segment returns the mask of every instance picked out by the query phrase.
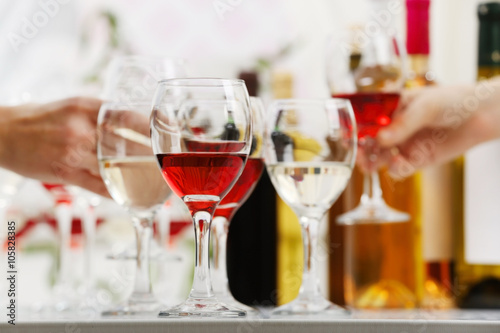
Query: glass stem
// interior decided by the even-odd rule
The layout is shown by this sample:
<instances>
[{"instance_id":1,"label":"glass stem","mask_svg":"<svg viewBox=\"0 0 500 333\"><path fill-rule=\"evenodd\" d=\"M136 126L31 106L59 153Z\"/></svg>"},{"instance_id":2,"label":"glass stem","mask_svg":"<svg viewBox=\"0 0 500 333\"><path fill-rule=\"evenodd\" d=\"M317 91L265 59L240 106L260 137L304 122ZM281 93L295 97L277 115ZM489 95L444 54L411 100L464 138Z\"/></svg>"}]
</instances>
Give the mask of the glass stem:
<instances>
[{"instance_id":1,"label":"glass stem","mask_svg":"<svg viewBox=\"0 0 500 333\"><path fill-rule=\"evenodd\" d=\"M95 239L96 225L96 219L94 207L89 205L86 209L83 218L83 226L85 234L85 249L84 254L85 278L85 282L87 290L91 288L93 284L93 263Z\"/></svg>"},{"instance_id":2,"label":"glass stem","mask_svg":"<svg viewBox=\"0 0 500 333\"><path fill-rule=\"evenodd\" d=\"M225 297L230 295L227 273L226 258L227 238L229 225L229 221L224 217L218 216L213 219L213 236L214 240L213 255L213 266L212 271L216 277L213 282L215 291L218 295Z\"/></svg>"},{"instance_id":3,"label":"glass stem","mask_svg":"<svg viewBox=\"0 0 500 333\"><path fill-rule=\"evenodd\" d=\"M71 204L64 203L60 203L56 204L55 211L55 216L57 225L59 232L60 243L59 250L59 269L58 278L56 283L60 286L70 284L70 269L71 265L69 261L70 260L71 242L72 213Z\"/></svg>"},{"instance_id":4,"label":"glass stem","mask_svg":"<svg viewBox=\"0 0 500 333\"><path fill-rule=\"evenodd\" d=\"M198 211L193 214L193 218L195 233L195 266L193 284L190 294L190 298L210 298L214 297L214 294L211 283L209 267L209 246L210 234L211 214L205 211Z\"/></svg>"},{"instance_id":5,"label":"glass stem","mask_svg":"<svg viewBox=\"0 0 500 333\"><path fill-rule=\"evenodd\" d=\"M316 264L317 254L316 256L319 224L319 220L307 217L301 217L300 222L301 226L303 243L304 261L302 283L299 293L299 297L310 296L316 296L320 295L319 281L317 275Z\"/></svg>"},{"instance_id":6,"label":"glass stem","mask_svg":"<svg viewBox=\"0 0 500 333\"><path fill-rule=\"evenodd\" d=\"M361 203L369 205L370 204L380 204L384 202L382 195L382 190L380 185L380 181L378 171L374 171L369 174L364 174L363 189L363 193L361 197Z\"/></svg>"},{"instance_id":7,"label":"glass stem","mask_svg":"<svg viewBox=\"0 0 500 333\"><path fill-rule=\"evenodd\" d=\"M137 298L142 299L147 295L152 294L152 289L150 279L150 262L149 253L152 231L153 215L146 217L133 217L133 220L136 238L137 254L136 269L134 287L131 299Z\"/></svg>"}]
</instances>

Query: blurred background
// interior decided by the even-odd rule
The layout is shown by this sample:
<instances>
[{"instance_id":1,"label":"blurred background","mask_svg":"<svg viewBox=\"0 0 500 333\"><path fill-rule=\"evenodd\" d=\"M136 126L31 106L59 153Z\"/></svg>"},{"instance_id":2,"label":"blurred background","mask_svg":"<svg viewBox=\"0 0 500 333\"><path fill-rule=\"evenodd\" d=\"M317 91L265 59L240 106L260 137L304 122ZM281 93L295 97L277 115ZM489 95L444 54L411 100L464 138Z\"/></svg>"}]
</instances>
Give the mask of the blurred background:
<instances>
[{"instance_id":1,"label":"blurred background","mask_svg":"<svg viewBox=\"0 0 500 333\"><path fill-rule=\"evenodd\" d=\"M5 105L29 102L42 102L75 95L100 96L106 65L113 56L125 54L159 55L185 58L188 62L190 76L237 77L243 72L257 72L261 86L257 93L267 102L274 96L273 84L281 72L289 79L290 96L304 98L330 96L325 70L325 46L328 35L341 27L361 25L368 20L377 20L377 14L370 10L369 2L378 0L318 0L312 1L290 0L191 0L187 1L113 0L34 0L16 1L0 0L0 104ZM477 14L478 0L432 0L430 10L430 74L438 84L474 83L477 76L478 21ZM248 273L242 268L229 268L230 283L237 298L248 304L275 304L293 298L300 284L282 271L274 268L280 261L279 241L287 241L287 236L280 237L280 226L269 225L255 229L267 240L255 243L255 256L228 258L235 262L249 259L254 274L264 281L243 282ZM57 240L48 223L43 223L21 243L20 270L22 274L19 284L21 302L32 303L47 297L53 270L53 245ZM111 287L116 276L111 276L105 254L133 241L132 228L124 211L110 201L105 200L95 209L102 224L97 233L98 254L95 260L97 281L115 297L125 291ZM49 221L53 214L51 197L37 182L25 179L7 210L8 218L16 220L19 228L31 221ZM177 290L157 290L165 301L171 303L182 300L189 288L192 263L192 231L187 223L188 228L180 228L170 246L184 261L171 263L180 267L178 278L159 272L155 281L172 281L181 287ZM322 247L324 258L321 265L323 292L339 303L343 303L341 276L332 281L338 270L331 268L343 264L331 258L342 255L343 240L332 240L333 223L323 223L323 236L327 245ZM395 17L401 38L405 40L406 24L405 1L395 1L397 10ZM182 205L174 200L172 220L184 223L189 220ZM300 253L293 253L289 266L292 271L301 271ZM491 176L480 172L480 165L486 163L480 160L467 172L484 178ZM496 196L500 193L482 193L480 187L470 186L468 195ZM117 271L131 266L125 263L113 262ZM273 203L276 216L281 216L279 203ZM74 249L81 254L81 246L75 240ZM474 210L481 210L481 203L475 202ZM285 292L277 292L280 288L291 289ZM279 219L273 215L270 223Z\"/></svg>"}]
</instances>

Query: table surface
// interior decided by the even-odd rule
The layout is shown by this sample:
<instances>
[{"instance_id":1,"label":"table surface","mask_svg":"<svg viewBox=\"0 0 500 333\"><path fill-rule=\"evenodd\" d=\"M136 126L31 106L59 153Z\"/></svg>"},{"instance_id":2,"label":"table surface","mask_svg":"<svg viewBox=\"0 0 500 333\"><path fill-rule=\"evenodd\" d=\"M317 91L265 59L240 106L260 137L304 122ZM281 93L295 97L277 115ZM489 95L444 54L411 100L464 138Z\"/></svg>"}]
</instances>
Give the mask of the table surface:
<instances>
[{"instance_id":1,"label":"table surface","mask_svg":"<svg viewBox=\"0 0 500 333\"><path fill-rule=\"evenodd\" d=\"M414 310L410 311L402 310L398 311L354 311L349 316L341 318L331 318L323 316L277 317L248 316L243 318L227 319L204 318L162 319L154 317L116 318L104 318L94 314L75 316L58 317L54 315L32 316L28 318L19 315L15 326L8 324L4 318L0 324L0 333L21 332L52 333L118 332L122 333L135 332L145 333L154 332L229 332L246 333L269 332L284 332L288 333L303 332L311 333L318 332L333 331L337 333L347 332L352 333L360 332L407 333L413 332L424 333L491 332L500 333L500 310L467 310L433 311Z\"/></svg>"}]
</instances>

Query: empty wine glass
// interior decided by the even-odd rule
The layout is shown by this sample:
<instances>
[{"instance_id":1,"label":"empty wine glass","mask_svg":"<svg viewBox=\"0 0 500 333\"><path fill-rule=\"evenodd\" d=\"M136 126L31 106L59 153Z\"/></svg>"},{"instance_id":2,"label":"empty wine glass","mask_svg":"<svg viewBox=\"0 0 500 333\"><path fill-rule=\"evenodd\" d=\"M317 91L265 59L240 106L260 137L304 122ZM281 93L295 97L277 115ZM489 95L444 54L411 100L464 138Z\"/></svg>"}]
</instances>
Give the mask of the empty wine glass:
<instances>
[{"instance_id":1,"label":"empty wine glass","mask_svg":"<svg viewBox=\"0 0 500 333\"><path fill-rule=\"evenodd\" d=\"M378 161L381 150L375 138L380 128L391 123L393 114L397 107L404 82L404 70L405 50L400 43L394 28L390 25L368 35L362 30L353 30L341 32L331 37L328 47L327 58L327 75L332 97L345 98L351 101L358 127L358 141L359 147L358 160L364 167L364 173L363 192L360 203L356 208L338 217L337 221L342 224L398 222L409 221L410 215L388 206L383 198L378 171Z\"/></svg>"},{"instance_id":2,"label":"empty wine glass","mask_svg":"<svg viewBox=\"0 0 500 333\"><path fill-rule=\"evenodd\" d=\"M192 215L195 232L195 262L193 286L188 298L184 303L160 312L160 317L194 316L199 317L235 317L247 315L245 311L220 302L213 292L209 268L209 240L212 217L220 201L230 190L236 182L243 170L251 147L251 116L248 93L244 82L240 80L214 79L175 79L162 81L159 85L155 97L151 125L153 149L158 159L164 178L175 194L183 200Z\"/></svg>"},{"instance_id":3,"label":"empty wine glass","mask_svg":"<svg viewBox=\"0 0 500 333\"><path fill-rule=\"evenodd\" d=\"M275 309L272 314L300 314L304 315L319 314L344 314L345 310L324 298L321 294L316 270L318 229L320 221L345 188L350 178L356 154L356 126L353 113L349 101L340 99L308 100L277 100L270 105L266 121L264 157L268 173L275 188L280 196L298 216L302 231L304 258L302 282L298 296L291 302Z\"/></svg>"},{"instance_id":4,"label":"empty wine glass","mask_svg":"<svg viewBox=\"0 0 500 333\"><path fill-rule=\"evenodd\" d=\"M264 124L264 107L260 98L254 97L250 97L250 104L252 115L252 144L250 154L244 169L241 175L231 190L218 205L214 215L212 224L213 250L213 265L211 269L214 287L214 291L218 299L229 305L233 305L249 312L256 311L245 305L238 302L232 295L229 289L226 264L226 254L228 230L230 222L239 208L248 199L258 182L264 169L264 164L262 154L262 148Z\"/></svg>"},{"instance_id":5,"label":"empty wine glass","mask_svg":"<svg viewBox=\"0 0 500 333\"><path fill-rule=\"evenodd\" d=\"M126 209L132 217L136 239L136 271L133 291L126 302L116 308L105 311L102 315L139 315L158 311L160 306L152 292L149 268L149 249L152 236L152 225L155 213L167 199L171 191L163 180L151 148L149 125L149 118L151 111L150 104L136 104L128 103L106 103L101 106L98 119L98 156L101 175L110 194L117 203Z\"/></svg>"}]
</instances>

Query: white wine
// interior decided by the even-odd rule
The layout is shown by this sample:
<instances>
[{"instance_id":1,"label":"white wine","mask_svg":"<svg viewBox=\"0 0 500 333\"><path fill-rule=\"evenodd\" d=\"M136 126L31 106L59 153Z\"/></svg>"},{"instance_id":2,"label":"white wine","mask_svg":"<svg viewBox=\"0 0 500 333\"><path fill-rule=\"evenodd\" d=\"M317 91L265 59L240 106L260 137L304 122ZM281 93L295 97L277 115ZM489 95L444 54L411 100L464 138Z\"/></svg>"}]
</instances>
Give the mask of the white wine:
<instances>
[{"instance_id":1,"label":"white wine","mask_svg":"<svg viewBox=\"0 0 500 333\"><path fill-rule=\"evenodd\" d=\"M267 166L268 172L275 187L281 198L300 216L308 216L320 219L344 190L351 175L352 169L347 163L323 162L292 162L290 163L280 163Z\"/></svg>"},{"instance_id":2,"label":"white wine","mask_svg":"<svg viewBox=\"0 0 500 333\"><path fill-rule=\"evenodd\" d=\"M104 181L110 194L117 203L126 208L132 210L148 210L158 205L163 204L171 193L170 189L163 178L161 173L155 156L129 156L131 157L113 158L105 158L100 161L101 174L103 175Z\"/></svg>"}]
</instances>

